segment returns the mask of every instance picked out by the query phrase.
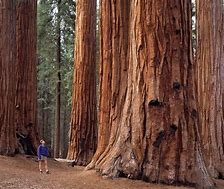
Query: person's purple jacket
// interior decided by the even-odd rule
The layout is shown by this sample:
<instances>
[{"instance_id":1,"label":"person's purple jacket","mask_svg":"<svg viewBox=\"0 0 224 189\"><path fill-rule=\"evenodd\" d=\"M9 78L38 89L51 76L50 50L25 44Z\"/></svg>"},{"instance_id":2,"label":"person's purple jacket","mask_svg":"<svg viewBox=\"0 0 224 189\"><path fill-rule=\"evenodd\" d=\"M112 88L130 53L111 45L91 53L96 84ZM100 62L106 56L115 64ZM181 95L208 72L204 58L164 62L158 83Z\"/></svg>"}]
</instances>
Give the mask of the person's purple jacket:
<instances>
[{"instance_id":1,"label":"person's purple jacket","mask_svg":"<svg viewBox=\"0 0 224 189\"><path fill-rule=\"evenodd\" d=\"M38 154L38 159L41 159L41 155L47 157L48 155L48 148L46 146L40 145L39 145L38 149L38 153L37 156Z\"/></svg>"}]
</instances>

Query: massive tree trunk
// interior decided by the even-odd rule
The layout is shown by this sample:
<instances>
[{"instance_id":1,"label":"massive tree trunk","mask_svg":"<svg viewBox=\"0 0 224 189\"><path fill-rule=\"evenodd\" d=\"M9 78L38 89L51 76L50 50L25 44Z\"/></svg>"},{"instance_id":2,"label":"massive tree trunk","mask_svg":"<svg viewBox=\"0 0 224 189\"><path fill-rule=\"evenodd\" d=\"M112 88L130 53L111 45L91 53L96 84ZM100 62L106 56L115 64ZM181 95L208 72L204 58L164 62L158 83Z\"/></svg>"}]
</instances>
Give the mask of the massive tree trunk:
<instances>
[{"instance_id":1,"label":"massive tree trunk","mask_svg":"<svg viewBox=\"0 0 224 189\"><path fill-rule=\"evenodd\" d=\"M14 118L15 108L15 76L15 69L14 71L16 60L16 44L15 21L16 17L15 12L15 4L13 0L1 0L0 3L0 154L9 155L13 155L17 147L17 144L15 132Z\"/></svg>"},{"instance_id":2,"label":"massive tree trunk","mask_svg":"<svg viewBox=\"0 0 224 189\"><path fill-rule=\"evenodd\" d=\"M213 177L220 177L224 178L224 128L224 64L224 29L222 0L216 0L212 1L208 0L197 0L197 48L196 71L197 93L199 112L199 120L201 137L205 156L206 163Z\"/></svg>"},{"instance_id":3,"label":"massive tree trunk","mask_svg":"<svg viewBox=\"0 0 224 189\"><path fill-rule=\"evenodd\" d=\"M98 143L97 150L92 160L91 164L88 165L88 168L92 168L96 162L108 146L111 133L116 133L118 126L118 120L120 120L122 116L122 109L126 100L124 96L127 90L128 74L127 76L128 62L128 43L129 35L128 31L129 21L129 0L117 1L115 4L110 1L102 0L100 3L101 10L100 21L100 33L101 37L100 42L100 63L99 80L100 84L99 91L100 95L99 104L99 128ZM111 123L116 121L117 123Z\"/></svg>"},{"instance_id":4,"label":"massive tree trunk","mask_svg":"<svg viewBox=\"0 0 224 189\"><path fill-rule=\"evenodd\" d=\"M209 177L201 155L197 124L197 111L195 107L195 102L193 80L191 38L191 1L180 0L171 3L167 0L125 0L121 1L101 0L101 54L100 89L99 142L97 152L87 168L95 167L104 175L114 177L122 175L134 178L140 178L152 182L193 184L197 182L206 189L214 186L212 181Z\"/></svg>"},{"instance_id":5,"label":"massive tree trunk","mask_svg":"<svg viewBox=\"0 0 224 189\"><path fill-rule=\"evenodd\" d=\"M67 158L70 159L74 159L77 165L85 165L89 163L95 151L96 147L97 136L96 115L96 64L95 60L96 46L96 0L77 0L77 12L76 31L75 54L74 73L72 105L71 124L71 131L69 148Z\"/></svg>"},{"instance_id":6,"label":"massive tree trunk","mask_svg":"<svg viewBox=\"0 0 224 189\"><path fill-rule=\"evenodd\" d=\"M16 26L16 41L17 43L13 46L17 45L16 66L16 104L15 121L17 138L19 139L21 146L26 154L36 154L36 149L38 145L38 140L37 117L37 73L36 69L37 63L36 48L37 38L37 26L36 22L37 16L37 4L36 0L24 0L19 2L18 0L16 10L17 15Z\"/></svg>"},{"instance_id":7,"label":"massive tree trunk","mask_svg":"<svg viewBox=\"0 0 224 189\"><path fill-rule=\"evenodd\" d=\"M61 69L60 71L61 67L61 10L61 0L58 0L58 4L57 6L58 10L57 21L57 73L58 71L57 75L56 98L56 103L55 122L55 140L54 153L54 157L58 158L60 154L60 150L61 132Z\"/></svg>"}]
</instances>

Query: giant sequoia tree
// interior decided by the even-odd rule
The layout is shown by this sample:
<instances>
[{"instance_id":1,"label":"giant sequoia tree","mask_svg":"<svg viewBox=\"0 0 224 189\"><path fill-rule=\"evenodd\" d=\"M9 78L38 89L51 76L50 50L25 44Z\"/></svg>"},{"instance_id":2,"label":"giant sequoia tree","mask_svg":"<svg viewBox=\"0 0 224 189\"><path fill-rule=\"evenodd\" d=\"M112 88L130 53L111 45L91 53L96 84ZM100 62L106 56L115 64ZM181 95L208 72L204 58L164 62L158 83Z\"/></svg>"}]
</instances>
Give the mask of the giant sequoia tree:
<instances>
[{"instance_id":1,"label":"giant sequoia tree","mask_svg":"<svg viewBox=\"0 0 224 189\"><path fill-rule=\"evenodd\" d=\"M36 126L37 128L36 117L36 1L30 0L24 1L6 1L4 0L0 2L0 29L1 44L0 51L1 56L0 65L1 74L0 78L0 102L1 106L0 119L0 131L1 129L0 138L0 154L11 155L15 153L17 149L22 149L29 154L35 153L35 147L37 147L37 133Z\"/></svg>"},{"instance_id":2,"label":"giant sequoia tree","mask_svg":"<svg viewBox=\"0 0 224 189\"><path fill-rule=\"evenodd\" d=\"M15 82L15 71L16 53L15 22L15 5L13 0L1 0L0 3L0 154L9 155L14 154L17 146L16 139L14 123L15 103L15 86L14 88Z\"/></svg>"},{"instance_id":3,"label":"giant sequoia tree","mask_svg":"<svg viewBox=\"0 0 224 189\"><path fill-rule=\"evenodd\" d=\"M96 147L97 134L96 119L96 70L95 58L96 48L96 1L94 0L91 1L87 0L77 0L77 12L76 31L75 54L74 72L73 91L72 103L71 128L71 132L69 148L67 158L75 160L76 164L81 165L85 165L89 163L95 151Z\"/></svg>"},{"instance_id":4,"label":"giant sequoia tree","mask_svg":"<svg viewBox=\"0 0 224 189\"><path fill-rule=\"evenodd\" d=\"M201 154L197 125L197 113L194 94L191 40L191 2L184 0L170 2L166 0L125 0L119 1L101 0L101 58L100 81L99 142L97 151L88 167L99 169L103 175L115 177L120 175L124 175L134 178L141 178L151 182L176 183L196 183L196 179L205 188L213 187L213 183L208 176Z\"/></svg>"},{"instance_id":5,"label":"giant sequoia tree","mask_svg":"<svg viewBox=\"0 0 224 189\"><path fill-rule=\"evenodd\" d=\"M16 80L15 84L16 90L16 100L15 123L17 135L24 150L28 154L34 154L36 148L38 144L37 123L37 84L36 63L37 59L36 54L37 32L36 22L37 8L37 4L36 0L24 0L19 2L18 0L16 10L17 15L16 24L16 46L17 50L16 63Z\"/></svg>"},{"instance_id":6,"label":"giant sequoia tree","mask_svg":"<svg viewBox=\"0 0 224 189\"><path fill-rule=\"evenodd\" d=\"M197 48L196 71L197 89L197 93L199 112L199 117L200 131L202 138L202 142L205 154L205 160L211 174L215 177L224 177L224 129L223 131L224 123L224 65L224 36L224 25L222 0L216 0L212 1L208 0L197 0Z\"/></svg>"}]
</instances>

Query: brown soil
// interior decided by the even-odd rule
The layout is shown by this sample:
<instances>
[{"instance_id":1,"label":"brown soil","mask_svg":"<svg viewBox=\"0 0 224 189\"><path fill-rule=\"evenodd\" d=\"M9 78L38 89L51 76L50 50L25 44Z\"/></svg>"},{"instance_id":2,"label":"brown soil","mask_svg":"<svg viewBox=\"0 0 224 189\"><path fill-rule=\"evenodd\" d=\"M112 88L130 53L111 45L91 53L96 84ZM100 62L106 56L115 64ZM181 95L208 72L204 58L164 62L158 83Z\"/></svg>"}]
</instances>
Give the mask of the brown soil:
<instances>
[{"instance_id":1,"label":"brown soil","mask_svg":"<svg viewBox=\"0 0 224 189\"><path fill-rule=\"evenodd\" d=\"M28 158L24 156L8 157L0 156L0 189L9 189L7 188L16 189L191 189L188 187L180 187L152 184L140 181L133 180L129 180L124 178L112 179L107 179L97 175L95 171L84 171L84 167L68 167L66 164L57 162L53 160L49 160L50 174L40 174L38 170L38 164L35 158ZM224 189L224 181L218 181L219 186Z\"/></svg>"}]
</instances>

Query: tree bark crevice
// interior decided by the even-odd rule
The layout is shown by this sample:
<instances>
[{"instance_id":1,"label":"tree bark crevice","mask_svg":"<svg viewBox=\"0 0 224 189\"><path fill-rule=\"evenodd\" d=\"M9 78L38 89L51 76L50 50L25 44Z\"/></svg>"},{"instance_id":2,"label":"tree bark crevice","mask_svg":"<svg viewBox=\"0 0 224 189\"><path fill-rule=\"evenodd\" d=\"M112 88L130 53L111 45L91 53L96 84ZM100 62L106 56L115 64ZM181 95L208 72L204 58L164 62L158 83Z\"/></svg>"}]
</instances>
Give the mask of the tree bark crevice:
<instances>
[{"instance_id":1,"label":"tree bark crevice","mask_svg":"<svg viewBox=\"0 0 224 189\"><path fill-rule=\"evenodd\" d=\"M37 13L37 2L34 0L23 0L25 1L20 1L15 4L16 6L16 43L15 45L17 50L16 59L15 73L16 77L15 110L15 119L16 135L20 143L20 147L24 148L19 151L23 151L27 154L34 155L39 143L38 139L37 118L37 70L36 72L37 60L36 54L37 48L36 44L37 42L37 27L36 23Z\"/></svg>"},{"instance_id":2,"label":"tree bark crevice","mask_svg":"<svg viewBox=\"0 0 224 189\"><path fill-rule=\"evenodd\" d=\"M216 178L224 178L224 145L223 135L224 137L223 128L224 113L223 102L223 94L224 80L222 75L223 67L223 62L224 52L223 48L224 41L222 36L224 31L223 24L224 23L223 16L223 5L221 0L213 1L200 1L196 1L197 5L197 45L196 68L196 73L197 101L199 112L199 120L200 130L203 152L205 155L205 162L211 175Z\"/></svg>"},{"instance_id":3,"label":"tree bark crevice","mask_svg":"<svg viewBox=\"0 0 224 189\"><path fill-rule=\"evenodd\" d=\"M74 68L73 91L72 102L71 125L71 132L70 141L67 158L70 159L74 159L76 165L84 165L88 164L91 160L94 154L96 149L97 139L97 129L96 90L96 75L95 71L96 67L96 61L95 57L96 51L96 30L95 32L96 24L96 1L78 0L77 3L77 12L76 31L75 54Z\"/></svg>"},{"instance_id":4,"label":"tree bark crevice","mask_svg":"<svg viewBox=\"0 0 224 189\"><path fill-rule=\"evenodd\" d=\"M14 123L15 119L14 120L15 108L15 89L14 85L15 77L16 48L16 7L12 0L2 0L0 4L0 55L1 53L0 60L0 119L0 155L14 155L18 146L16 139L16 131Z\"/></svg>"},{"instance_id":5,"label":"tree bark crevice","mask_svg":"<svg viewBox=\"0 0 224 189\"><path fill-rule=\"evenodd\" d=\"M97 151L87 169L92 168L98 169L102 175L113 177L124 175L130 178L138 178L152 182L171 184L181 183L194 185L198 183L205 188L213 188L214 184L207 173L199 150L197 134L197 118L192 113L196 108L194 89L191 44L191 3L183 0L171 4L167 1L135 1L113 2L106 0L101 0L101 66L100 85L104 87L100 92L99 133L99 142ZM105 49L112 49L112 54L105 60Z\"/></svg>"}]
</instances>

